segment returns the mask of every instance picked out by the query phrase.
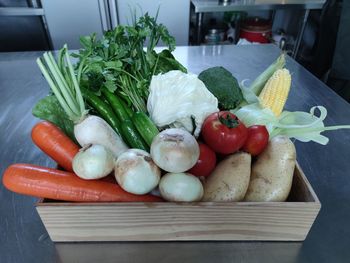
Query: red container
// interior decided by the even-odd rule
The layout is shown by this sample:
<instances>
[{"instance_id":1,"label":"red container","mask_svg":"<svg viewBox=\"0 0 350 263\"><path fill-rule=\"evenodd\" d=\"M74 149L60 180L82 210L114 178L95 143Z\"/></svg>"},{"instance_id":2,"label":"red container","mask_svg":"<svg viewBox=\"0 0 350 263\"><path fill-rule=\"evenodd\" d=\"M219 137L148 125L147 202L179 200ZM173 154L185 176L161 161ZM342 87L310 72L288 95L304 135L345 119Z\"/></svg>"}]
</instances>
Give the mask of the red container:
<instances>
[{"instance_id":1,"label":"red container","mask_svg":"<svg viewBox=\"0 0 350 263\"><path fill-rule=\"evenodd\" d=\"M269 43L272 36L272 26L270 20L267 20L256 17L252 18L249 18L244 21L241 27L240 34L240 38L243 38L251 42L265 43Z\"/></svg>"}]
</instances>

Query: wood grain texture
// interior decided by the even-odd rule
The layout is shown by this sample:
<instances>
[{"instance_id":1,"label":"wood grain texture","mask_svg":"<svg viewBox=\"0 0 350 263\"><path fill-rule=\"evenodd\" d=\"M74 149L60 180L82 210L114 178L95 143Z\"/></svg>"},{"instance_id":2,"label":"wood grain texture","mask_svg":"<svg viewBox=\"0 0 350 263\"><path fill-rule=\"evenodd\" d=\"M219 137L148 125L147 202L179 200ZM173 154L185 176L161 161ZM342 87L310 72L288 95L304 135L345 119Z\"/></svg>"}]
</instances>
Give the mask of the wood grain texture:
<instances>
[{"instance_id":1,"label":"wood grain texture","mask_svg":"<svg viewBox=\"0 0 350 263\"><path fill-rule=\"evenodd\" d=\"M288 197L287 202L314 202L319 204L320 203L318 198L311 185L307 179L303 171L297 161L296 166L294 173L291 191Z\"/></svg>"},{"instance_id":2,"label":"wood grain texture","mask_svg":"<svg viewBox=\"0 0 350 263\"><path fill-rule=\"evenodd\" d=\"M53 241L167 241L176 240L180 241L189 240L268 240L293 241L304 240L320 209L320 204L318 199L298 165L294 177L291 195L289 202L276 202L272 203L264 202L210 202L186 203L70 203L38 202L37 210L50 236Z\"/></svg>"}]
</instances>

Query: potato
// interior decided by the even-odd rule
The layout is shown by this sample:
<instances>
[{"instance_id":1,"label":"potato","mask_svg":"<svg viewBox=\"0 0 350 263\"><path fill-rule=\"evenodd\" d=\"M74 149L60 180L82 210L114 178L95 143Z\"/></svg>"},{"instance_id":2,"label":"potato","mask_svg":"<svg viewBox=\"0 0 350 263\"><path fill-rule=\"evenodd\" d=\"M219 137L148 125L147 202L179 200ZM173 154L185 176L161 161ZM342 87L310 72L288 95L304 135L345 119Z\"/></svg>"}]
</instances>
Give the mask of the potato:
<instances>
[{"instance_id":1,"label":"potato","mask_svg":"<svg viewBox=\"0 0 350 263\"><path fill-rule=\"evenodd\" d=\"M246 201L255 201L259 202L268 201L272 201L277 202L286 200L291 189L295 165L296 163L296 152L294 144L292 143L290 139L284 136L278 136L271 139L267 147L258 157L255 163L253 164L251 177L247 193L244 199Z\"/></svg>"},{"instance_id":2,"label":"potato","mask_svg":"<svg viewBox=\"0 0 350 263\"><path fill-rule=\"evenodd\" d=\"M204 188L204 192L203 201L239 201L243 199L247 190L249 184L251 169L251 155L243 152L239 152L231 155L219 163L215 169L209 177L205 183Z\"/></svg>"}]
</instances>

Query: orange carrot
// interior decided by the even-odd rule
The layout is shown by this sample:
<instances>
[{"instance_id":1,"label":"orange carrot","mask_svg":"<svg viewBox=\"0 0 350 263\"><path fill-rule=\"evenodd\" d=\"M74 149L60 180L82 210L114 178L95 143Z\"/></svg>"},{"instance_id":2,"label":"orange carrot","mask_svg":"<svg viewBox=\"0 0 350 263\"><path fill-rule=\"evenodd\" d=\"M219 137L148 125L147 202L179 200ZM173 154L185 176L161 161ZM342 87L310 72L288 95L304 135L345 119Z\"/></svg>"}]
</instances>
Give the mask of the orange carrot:
<instances>
[{"instance_id":1,"label":"orange carrot","mask_svg":"<svg viewBox=\"0 0 350 263\"><path fill-rule=\"evenodd\" d=\"M62 167L68 171L73 171L72 166L72 162L74 157L77 153L79 151L79 147L67 136L57 127L53 124L47 121L43 121L36 124L32 129L31 137L34 143L44 152L54 160Z\"/></svg>"},{"instance_id":2,"label":"orange carrot","mask_svg":"<svg viewBox=\"0 0 350 263\"><path fill-rule=\"evenodd\" d=\"M105 177L104 177L98 180L100 180L106 182L117 184L117 183L116 179L114 175L114 170L113 172Z\"/></svg>"},{"instance_id":3,"label":"orange carrot","mask_svg":"<svg viewBox=\"0 0 350 263\"><path fill-rule=\"evenodd\" d=\"M82 180L73 173L29 164L15 164L8 167L5 171L3 177L3 183L7 189L17 193L58 200L84 202L158 202L163 200L161 198L151 195L136 195L126 192L116 184L106 182L99 180Z\"/></svg>"}]
</instances>

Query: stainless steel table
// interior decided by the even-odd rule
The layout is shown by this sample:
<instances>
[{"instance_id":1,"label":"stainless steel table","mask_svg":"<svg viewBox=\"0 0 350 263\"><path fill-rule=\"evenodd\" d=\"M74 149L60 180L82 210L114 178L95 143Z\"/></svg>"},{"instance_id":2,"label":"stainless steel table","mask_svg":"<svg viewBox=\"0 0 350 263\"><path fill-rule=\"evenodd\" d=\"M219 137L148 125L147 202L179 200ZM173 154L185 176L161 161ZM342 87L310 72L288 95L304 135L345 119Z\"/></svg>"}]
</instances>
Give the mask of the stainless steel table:
<instances>
[{"instance_id":1,"label":"stainless steel table","mask_svg":"<svg viewBox=\"0 0 350 263\"><path fill-rule=\"evenodd\" d=\"M190 0L194 8L194 11L197 15L197 44L200 44L202 37L202 29L203 19L204 13L215 12L243 11L262 10L272 10L274 11L280 9L303 9L304 13L302 18L302 22L297 36L293 51L293 58L296 58L304 32L305 28L308 18L310 10L315 9L321 9L326 1L326 0L226 0Z\"/></svg>"},{"instance_id":2,"label":"stainless steel table","mask_svg":"<svg viewBox=\"0 0 350 263\"><path fill-rule=\"evenodd\" d=\"M322 208L305 242L157 242L75 243L52 244L33 206L38 199L12 193L6 190L0 184L0 262L36 262L163 262L269 262L349 262L350 252L350 130L343 130L327 133L331 142L326 146L310 143L296 143L299 161L322 203ZM47 94L48 88L36 65L35 60L41 53L0 53L0 146L0 175L10 163L30 163L47 166L54 166L53 162L36 148L30 140L30 129L37 120L31 114L31 108L37 100ZM218 46L180 47L176 49L175 55L191 72L198 73L209 66L221 65L227 68L240 80L254 78L270 64L278 55L280 51L273 45L256 45L252 46ZM292 59L287 58L287 66L293 74L293 87L287 105L288 110L306 110L315 105L324 105L329 113L326 123L329 125L350 123L350 106L342 99Z\"/></svg>"}]
</instances>

